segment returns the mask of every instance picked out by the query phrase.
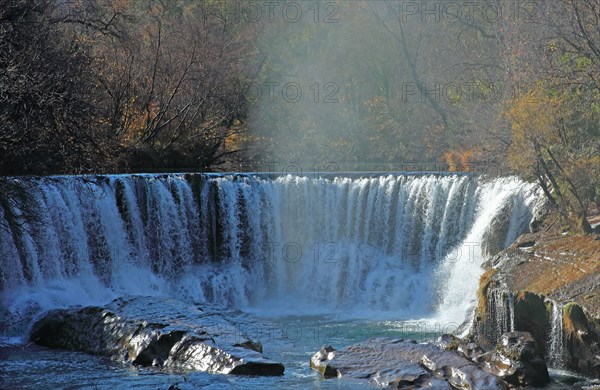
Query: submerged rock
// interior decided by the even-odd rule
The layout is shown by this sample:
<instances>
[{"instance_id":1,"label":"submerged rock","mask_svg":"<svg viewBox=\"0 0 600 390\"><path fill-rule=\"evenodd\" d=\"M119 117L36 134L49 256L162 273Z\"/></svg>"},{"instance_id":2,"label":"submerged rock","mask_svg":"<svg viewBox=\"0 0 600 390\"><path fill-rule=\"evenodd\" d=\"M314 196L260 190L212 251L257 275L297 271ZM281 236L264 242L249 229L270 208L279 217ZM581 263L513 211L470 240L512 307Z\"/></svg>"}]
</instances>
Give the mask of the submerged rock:
<instances>
[{"instance_id":1,"label":"submerged rock","mask_svg":"<svg viewBox=\"0 0 600 390\"><path fill-rule=\"evenodd\" d=\"M321 373L325 378L340 377L346 377L363 380L367 380L376 385L384 387L407 388L452 389L483 389L487 390L502 389L507 389L508 385L496 376L482 370L478 365L457 353L445 350L437 345L429 344L419 344L414 341L406 341L401 339L377 338L349 346L337 351L330 347L323 348L311 357L310 366Z\"/></svg>"},{"instance_id":2,"label":"submerged rock","mask_svg":"<svg viewBox=\"0 0 600 390\"><path fill-rule=\"evenodd\" d=\"M125 299L121 298L104 307L74 308L51 310L33 324L30 340L37 344L53 348L61 348L112 357L116 360L140 366L150 366L228 374L257 375L283 375L284 365L263 358L261 344L245 335L219 313L189 305L170 298L135 297Z\"/></svg>"}]
</instances>

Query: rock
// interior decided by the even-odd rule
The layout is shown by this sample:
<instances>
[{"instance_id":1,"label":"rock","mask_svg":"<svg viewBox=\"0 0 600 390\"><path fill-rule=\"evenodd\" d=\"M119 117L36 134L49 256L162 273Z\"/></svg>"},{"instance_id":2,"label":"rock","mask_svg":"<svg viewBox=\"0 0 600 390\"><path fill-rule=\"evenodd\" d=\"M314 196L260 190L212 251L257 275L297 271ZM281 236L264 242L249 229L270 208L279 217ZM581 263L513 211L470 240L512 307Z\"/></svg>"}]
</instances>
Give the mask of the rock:
<instances>
[{"instance_id":1,"label":"rock","mask_svg":"<svg viewBox=\"0 0 600 390\"><path fill-rule=\"evenodd\" d=\"M486 257L490 257L494 256L504 249L505 245L505 239L507 235L510 224L509 216L511 215L513 206L512 202L507 202L503 207L501 211L497 214L497 217L493 219L484 232L481 243L482 252Z\"/></svg>"},{"instance_id":2,"label":"rock","mask_svg":"<svg viewBox=\"0 0 600 390\"><path fill-rule=\"evenodd\" d=\"M563 309L563 323L566 340L566 344L569 361L568 367L593 377L600 377L600 321L594 321L593 317L585 312L581 306L572 302L565 305Z\"/></svg>"},{"instance_id":3,"label":"rock","mask_svg":"<svg viewBox=\"0 0 600 390\"><path fill-rule=\"evenodd\" d=\"M532 218L529 225L529 232L534 233L539 232L546 222L551 211L551 206L549 202L545 199L541 202L537 202L532 212Z\"/></svg>"},{"instance_id":4,"label":"rock","mask_svg":"<svg viewBox=\"0 0 600 390\"><path fill-rule=\"evenodd\" d=\"M252 375L283 375L284 365L266 359L262 354L262 344L249 338L218 313L200 309L169 298L136 297L116 300L105 307L81 307L51 310L33 324L30 340L44 346L79 351L97 355L109 356L119 361L139 366L152 366L172 369L195 370L214 373Z\"/></svg>"},{"instance_id":5,"label":"rock","mask_svg":"<svg viewBox=\"0 0 600 390\"><path fill-rule=\"evenodd\" d=\"M498 351L514 360L529 361L539 355L536 342L532 335L526 332L510 332L502 335L499 343L497 347Z\"/></svg>"},{"instance_id":6,"label":"rock","mask_svg":"<svg viewBox=\"0 0 600 390\"><path fill-rule=\"evenodd\" d=\"M326 378L338 377L338 371L330 366L325 364L320 363L333 359L335 349L331 345L323 348L313 355L310 361L310 367L318 371Z\"/></svg>"},{"instance_id":7,"label":"rock","mask_svg":"<svg viewBox=\"0 0 600 390\"><path fill-rule=\"evenodd\" d=\"M495 269L489 269L481 279L478 294L478 304L471 329L471 337L486 349L494 348L499 341L502 335L512 329L529 332L534 338L540 350L540 355L545 356L547 348L546 344L549 336L551 313L551 308L546 305L545 297L526 291L511 291L499 279L503 276ZM499 256L501 263L506 264L506 260Z\"/></svg>"},{"instance_id":8,"label":"rock","mask_svg":"<svg viewBox=\"0 0 600 390\"><path fill-rule=\"evenodd\" d=\"M500 379L482 370L474 363L457 353L445 350L436 345L430 344L419 344L413 341L407 341L399 339L377 338L349 346L339 351L327 346L314 354L310 363L312 368L320 372L326 378L345 377L368 381L378 386L387 387L447 389L507 389L508 385Z\"/></svg>"},{"instance_id":9,"label":"rock","mask_svg":"<svg viewBox=\"0 0 600 390\"><path fill-rule=\"evenodd\" d=\"M460 338L451 334L445 334L437 338L434 344L443 349L449 351L456 351L461 343L464 342Z\"/></svg>"},{"instance_id":10,"label":"rock","mask_svg":"<svg viewBox=\"0 0 600 390\"><path fill-rule=\"evenodd\" d=\"M533 240L529 241L525 241L518 243L517 247L522 249L525 248L530 248L534 246L535 245L535 241Z\"/></svg>"},{"instance_id":11,"label":"rock","mask_svg":"<svg viewBox=\"0 0 600 390\"><path fill-rule=\"evenodd\" d=\"M461 339L453 335L448 334L444 334L438 338L434 344L445 350L450 351L455 351L459 353L466 358L472 361L477 361L475 360L486 351L476 343Z\"/></svg>"},{"instance_id":12,"label":"rock","mask_svg":"<svg viewBox=\"0 0 600 390\"><path fill-rule=\"evenodd\" d=\"M564 306L563 315L563 339L556 347L561 348L559 362L560 366L580 373L589 377L600 378L600 244L593 235L563 236L556 230L547 231L554 221L540 232L521 235L513 244L485 263L485 271L480 281L477 306L470 331L470 338L486 349L494 348L502 334L510 330L529 332L535 339L541 356L545 358L550 351L551 330L557 331L553 310L554 305ZM511 299L497 299L503 295ZM578 306L568 307L570 302Z\"/></svg>"},{"instance_id":13,"label":"rock","mask_svg":"<svg viewBox=\"0 0 600 390\"><path fill-rule=\"evenodd\" d=\"M548 348L546 344L549 336L550 322L549 312L543 297L527 291L521 291L516 294L514 306L514 329L525 331L530 333L535 340L540 350L540 355L545 356Z\"/></svg>"},{"instance_id":14,"label":"rock","mask_svg":"<svg viewBox=\"0 0 600 390\"><path fill-rule=\"evenodd\" d=\"M464 343L460 344L457 350L459 352L464 356L469 359L473 361L477 361L475 360L484 353L485 353L484 349L479 346L479 345L475 343L470 342L468 343Z\"/></svg>"},{"instance_id":15,"label":"rock","mask_svg":"<svg viewBox=\"0 0 600 390\"><path fill-rule=\"evenodd\" d=\"M501 336L500 341L494 351L485 353L477 358L477 361L484 370L503 379L505 381L516 386L542 386L550 382L550 378L546 364L543 359L540 358L535 339L528 332L510 332Z\"/></svg>"}]
</instances>

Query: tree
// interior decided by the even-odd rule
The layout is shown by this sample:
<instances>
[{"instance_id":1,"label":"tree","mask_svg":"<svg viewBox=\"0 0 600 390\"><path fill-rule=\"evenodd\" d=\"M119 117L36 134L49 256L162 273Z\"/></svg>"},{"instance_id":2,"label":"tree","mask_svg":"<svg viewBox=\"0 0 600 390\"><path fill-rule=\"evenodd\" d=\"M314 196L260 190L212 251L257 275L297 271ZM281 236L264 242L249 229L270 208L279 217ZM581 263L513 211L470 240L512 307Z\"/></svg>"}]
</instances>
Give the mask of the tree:
<instances>
[{"instance_id":1,"label":"tree","mask_svg":"<svg viewBox=\"0 0 600 390\"><path fill-rule=\"evenodd\" d=\"M88 69L89 61L85 47L63 36L55 18L56 4L50 0L0 0L0 174L49 173L68 169L75 172L93 168L105 153L103 146L96 137L90 120L95 114L89 98L91 87Z\"/></svg>"},{"instance_id":2,"label":"tree","mask_svg":"<svg viewBox=\"0 0 600 390\"><path fill-rule=\"evenodd\" d=\"M185 3L181 5L153 0L133 15L137 23L127 25L123 34L125 38L106 36L95 44L93 66L96 72L100 92L96 98L101 108L103 121L118 138L123 149L118 163L139 168L176 167L213 169L227 162L238 149L231 148L233 140L244 128L245 105L244 80L246 69L252 61L248 59L252 47L241 39L240 27L210 13L212 7L207 3ZM252 31L247 28L243 33L251 35Z\"/></svg>"},{"instance_id":3,"label":"tree","mask_svg":"<svg viewBox=\"0 0 600 390\"><path fill-rule=\"evenodd\" d=\"M255 51L252 42L256 26L231 21L215 12L223 2L167 2L158 0L145 3L125 0L73 0L57 2L53 0L0 0L0 148L0 174L48 173L110 170L179 168L216 169L223 164L235 160L234 155L243 148L243 132L245 128L247 75L254 63Z\"/></svg>"}]
</instances>

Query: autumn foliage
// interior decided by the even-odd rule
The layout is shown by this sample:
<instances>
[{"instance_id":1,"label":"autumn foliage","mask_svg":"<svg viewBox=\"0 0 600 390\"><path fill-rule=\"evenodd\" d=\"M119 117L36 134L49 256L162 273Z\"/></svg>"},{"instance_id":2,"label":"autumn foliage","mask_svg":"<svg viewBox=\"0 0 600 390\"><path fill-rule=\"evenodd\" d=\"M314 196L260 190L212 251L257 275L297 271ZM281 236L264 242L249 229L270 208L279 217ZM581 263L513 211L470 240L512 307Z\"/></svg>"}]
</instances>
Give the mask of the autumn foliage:
<instances>
[{"instance_id":1,"label":"autumn foliage","mask_svg":"<svg viewBox=\"0 0 600 390\"><path fill-rule=\"evenodd\" d=\"M205 2L115 1L0 0L0 68L5 70L0 76L2 110L0 114L0 173L9 174L139 170L216 169L228 162L243 148L239 134L245 129L245 87L254 63L248 57L254 48L252 44L253 26L245 26L211 15L219 5Z\"/></svg>"}]
</instances>

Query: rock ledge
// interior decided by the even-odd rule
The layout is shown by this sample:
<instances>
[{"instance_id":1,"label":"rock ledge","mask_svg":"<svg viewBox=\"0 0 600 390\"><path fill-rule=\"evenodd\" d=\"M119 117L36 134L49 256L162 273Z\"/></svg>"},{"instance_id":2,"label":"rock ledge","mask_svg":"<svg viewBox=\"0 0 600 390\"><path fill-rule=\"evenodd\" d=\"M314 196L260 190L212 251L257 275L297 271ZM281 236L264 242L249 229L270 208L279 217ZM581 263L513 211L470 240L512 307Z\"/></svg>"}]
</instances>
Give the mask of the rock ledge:
<instances>
[{"instance_id":1,"label":"rock ledge","mask_svg":"<svg viewBox=\"0 0 600 390\"><path fill-rule=\"evenodd\" d=\"M118 361L139 366L150 366L174 369L203 371L212 373L273 376L283 374L285 366L262 357L262 344L246 336L217 312L206 310L168 298L135 297L118 299L104 307L92 307L60 309L49 311L34 323L30 337L31 341L43 346L79 351L97 355L109 356Z\"/></svg>"}]
</instances>

